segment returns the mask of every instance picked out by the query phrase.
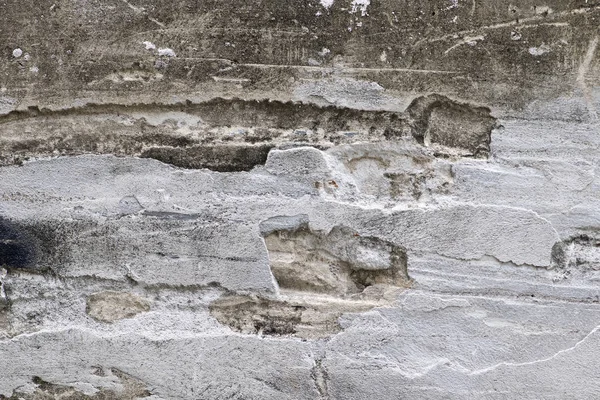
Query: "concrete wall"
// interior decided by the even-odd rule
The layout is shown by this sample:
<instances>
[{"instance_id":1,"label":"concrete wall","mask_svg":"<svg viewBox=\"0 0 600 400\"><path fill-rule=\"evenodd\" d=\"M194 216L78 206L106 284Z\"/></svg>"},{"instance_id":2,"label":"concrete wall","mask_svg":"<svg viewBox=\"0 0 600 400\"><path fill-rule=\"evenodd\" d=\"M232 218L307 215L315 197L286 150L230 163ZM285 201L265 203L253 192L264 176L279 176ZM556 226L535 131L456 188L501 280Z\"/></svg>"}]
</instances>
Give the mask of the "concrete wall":
<instances>
[{"instance_id":1,"label":"concrete wall","mask_svg":"<svg viewBox=\"0 0 600 400\"><path fill-rule=\"evenodd\" d=\"M148 0L7 0L0 2L0 399L575 399L600 398L600 120L600 30L600 0L505 1L501 0Z\"/></svg>"}]
</instances>

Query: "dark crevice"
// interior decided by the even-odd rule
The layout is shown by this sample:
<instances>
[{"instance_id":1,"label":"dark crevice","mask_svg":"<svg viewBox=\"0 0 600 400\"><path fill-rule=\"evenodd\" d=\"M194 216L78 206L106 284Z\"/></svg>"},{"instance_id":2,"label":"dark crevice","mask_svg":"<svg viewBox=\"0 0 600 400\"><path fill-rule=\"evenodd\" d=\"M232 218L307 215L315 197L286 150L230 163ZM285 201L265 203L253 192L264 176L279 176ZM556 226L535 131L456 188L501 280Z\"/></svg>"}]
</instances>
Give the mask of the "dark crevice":
<instances>
[{"instance_id":1,"label":"dark crevice","mask_svg":"<svg viewBox=\"0 0 600 400\"><path fill-rule=\"evenodd\" d=\"M200 169L204 168L219 172L234 172L249 171L256 166L264 165L267 159L268 153L273 146L225 145L221 146L196 146L187 148L157 147L151 148L142 152L141 158L151 158L178 167L189 169Z\"/></svg>"},{"instance_id":2,"label":"dark crevice","mask_svg":"<svg viewBox=\"0 0 600 400\"><path fill-rule=\"evenodd\" d=\"M52 155L108 154L152 158L179 167L193 169L206 168L221 172L250 171L254 166L263 164L270 149L277 146L282 148L299 145L325 147L354 140L354 132L362 132L366 138L381 138L386 131L408 134L406 121L397 113L382 111L367 111L331 106L322 107L311 104L265 100L249 100L216 98L202 103L152 104L93 104L62 110L32 107L27 110L16 110L0 117L0 165L20 164L32 157ZM25 121L34 131L33 137L24 138L16 133L22 129L18 122Z\"/></svg>"}]
</instances>

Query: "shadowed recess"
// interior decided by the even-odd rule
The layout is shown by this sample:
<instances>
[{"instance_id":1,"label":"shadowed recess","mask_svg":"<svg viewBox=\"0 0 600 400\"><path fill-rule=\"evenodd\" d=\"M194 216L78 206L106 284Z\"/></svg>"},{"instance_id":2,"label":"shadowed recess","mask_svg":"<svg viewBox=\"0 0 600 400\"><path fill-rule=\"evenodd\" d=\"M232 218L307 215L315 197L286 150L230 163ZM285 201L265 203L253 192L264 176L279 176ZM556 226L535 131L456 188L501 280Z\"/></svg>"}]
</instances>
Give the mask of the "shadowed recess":
<instances>
[{"instance_id":1,"label":"shadowed recess","mask_svg":"<svg viewBox=\"0 0 600 400\"><path fill-rule=\"evenodd\" d=\"M268 154L272 146L245 146L225 145L223 146L197 146L189 148L156 147L144 151L141 155L142 158L150 158L179 167L189 169L200 169L204 168L220 172L234 172L249 171L256 166L264 165L267 159Z\"/></svg>"}]
</instances>

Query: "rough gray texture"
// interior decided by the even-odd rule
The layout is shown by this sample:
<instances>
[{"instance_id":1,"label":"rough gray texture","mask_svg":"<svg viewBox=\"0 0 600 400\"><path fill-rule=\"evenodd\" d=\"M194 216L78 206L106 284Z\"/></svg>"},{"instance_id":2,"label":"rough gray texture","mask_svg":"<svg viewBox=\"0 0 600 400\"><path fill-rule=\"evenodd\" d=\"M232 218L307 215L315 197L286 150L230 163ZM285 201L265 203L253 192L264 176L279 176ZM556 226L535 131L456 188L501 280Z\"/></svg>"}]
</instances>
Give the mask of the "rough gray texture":
<instances>
[{"instance_id":1,"label":"rough gray texture","mask_svg":"<svg viewBox=\"0 0 600 400\"><path fill-rule=\"evenodd\" d=\"M594 399L600 397L600 183L597 173L600 163L600 49L600 1L592 0L507 1L503 0L252 0L248 1L142 0L73 1L5 0L0 7L0 399L417 399Z\"/></svg>"}]
</instances>

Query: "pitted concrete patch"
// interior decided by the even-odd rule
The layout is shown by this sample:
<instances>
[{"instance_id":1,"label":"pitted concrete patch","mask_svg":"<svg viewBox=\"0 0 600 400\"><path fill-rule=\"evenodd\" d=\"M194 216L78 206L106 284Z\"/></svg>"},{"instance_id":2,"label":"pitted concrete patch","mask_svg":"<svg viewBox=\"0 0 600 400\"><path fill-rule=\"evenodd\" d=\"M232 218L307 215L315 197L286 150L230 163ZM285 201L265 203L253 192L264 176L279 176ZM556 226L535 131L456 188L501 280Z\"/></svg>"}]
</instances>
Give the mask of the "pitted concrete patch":
<instances>
[{"instance_id":1,"label":"pitted concrete patch","mask_svg":"<svg viewBox=\"0 0 600 400\"><path fill-rule=\"evenodd\" d=\"M281 289L320 293L341 297L363 292L369 286L378 285L406 286L410 284L407 268L407 258L405 249L392 243L373 237L363 237L348 227L335 226L328 234L312 231L307 224L302 224L291 230L285 229L272 232L264 238L269 254L271 270Z\"/></svg>"},{"instance_id":2,"label":"pitted concrete patch","mask_svg":"<svg viewBox=\"0 0 600 400\"><path fill-rule=\"evenodd\" d=\"M220 322L239 332L250 334L312 338L328 337L342 330L337 320L342 314L363 312L392 303L396 297L413 283L407 273L407 256L404 248L374 237L362 237L348 227L336 226L328 233L311 230L306 215L273 217L259 224L269 255L270 268L279 289L279 296L261 296L227 295L220 298L210 305L211 314Z\"/></svg>"}]
</instances>

